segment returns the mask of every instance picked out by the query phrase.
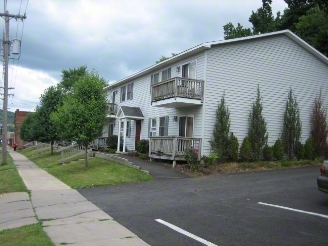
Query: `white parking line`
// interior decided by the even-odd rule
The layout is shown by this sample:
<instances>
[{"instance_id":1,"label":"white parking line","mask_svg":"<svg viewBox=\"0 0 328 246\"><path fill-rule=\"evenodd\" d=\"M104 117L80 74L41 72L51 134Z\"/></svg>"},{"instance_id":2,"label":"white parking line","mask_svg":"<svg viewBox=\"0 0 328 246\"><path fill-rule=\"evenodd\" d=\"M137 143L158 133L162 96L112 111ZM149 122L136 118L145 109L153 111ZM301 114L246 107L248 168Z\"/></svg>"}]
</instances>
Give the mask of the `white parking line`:
<instances>
[{"instance_id":1,"label":"white parking line","mask_svg":"<svg viewBox=\"0 0 328 246\"><path fill-rule=\"evenodd\" d=\"M160 219L156 219L156 221L167 226L172 229L193 239L198 241L206 245L211 246L218 246L214 244L193 234L186 231L174 225Z\"/></svg>"},{"instance_id":2,"label":"white parking line","mask_svg":"<svg viewBox=\"0 0 328 246\"><path fill-rule=\"evenodd\" d=\"M302 210L295 209L287 207L271 204L266 203L258 202L258 204L274 207L283 209L301 213L308 214L321 217L328 219L328 216L326 215L310 212Z\"/></svg>"}]
</instances>

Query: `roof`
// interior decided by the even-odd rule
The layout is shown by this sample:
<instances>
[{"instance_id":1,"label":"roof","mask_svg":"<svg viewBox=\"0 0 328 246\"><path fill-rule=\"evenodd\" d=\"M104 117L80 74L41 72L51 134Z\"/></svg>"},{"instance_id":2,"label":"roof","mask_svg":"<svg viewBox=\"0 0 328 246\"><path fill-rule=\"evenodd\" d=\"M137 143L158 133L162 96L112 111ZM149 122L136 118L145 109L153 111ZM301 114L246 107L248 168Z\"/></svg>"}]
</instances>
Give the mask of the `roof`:
<instances>
[{"instance_id":1,"label":"roof","mask_svg":"<svg viewBox=\"0 0 328 246\"><path fill-rule=\"evenodd\" d=\"M125 118L144 118L144 116L140 108L138 107L121 106L119 112L118 110L118 114L119 114L121 110L124 117Z\"/></svg>"},{"instance_id":2,"label":"roof","mask_svg":"<svg viewBox=\"0 0 328 246\"><path fill-rule=\"evenodd\" d=\"M285 35L323 62L328 65L328 58L321 53L289 30L283 30L279 31L257 35L250 36L238 38L225 40L215 41L203 43L180 53L166 60L142 70L123 79L117 81L105 88L105 89L125 83L135 79L146 74L150 73L165 67L180 60L188 57L192 55L211 48L214 46L226 44L231 43L240 42L248 40L253 40L268 37L280 35Z\"/></svg>"}]
</instances>

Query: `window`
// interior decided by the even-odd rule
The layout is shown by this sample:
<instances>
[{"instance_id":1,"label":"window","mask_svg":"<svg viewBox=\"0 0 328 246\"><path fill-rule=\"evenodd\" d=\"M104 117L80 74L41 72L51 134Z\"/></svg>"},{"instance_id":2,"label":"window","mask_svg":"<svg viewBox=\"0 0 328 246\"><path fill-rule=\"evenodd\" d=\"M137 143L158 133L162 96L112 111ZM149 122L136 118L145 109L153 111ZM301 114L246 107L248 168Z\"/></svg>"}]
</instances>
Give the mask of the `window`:
<instances>
[{"instance_id":1,"label":"window","mask_svg":"<svg viewBox=\"0 0 328 246\"><path fill-rule=\"evenodd\" d=\"M126 100L126 86L122 86L124 87L121 87L121 100L122 102Z\"/></svg>"},{"instance_id":2,"label":"window","mask_svg":"<svg viewBox=\"0 0 328 246\"><path fill-rule=\"evenodd\" d=\"M157 74L152 74L151 77L151 85L155 84L159 82L159 73L155 73ZM150 94L152 89L152 88L150 85Z\"/></svg>"},{"instance_id":3,"label":"window","mask_svg":"<svg viewBox=\"0 0 328 246\"><path fill-rule=\"evenodd\" d=\"M115 103L115 99L117 92L118 91L113 91L112 96L112 103Z\"/></svg>"},{"instance_id":4,"label":"window","mask_svg":"<svg viewBox=\"0 0 328 246\"><path fill-rule=\"evenodd\" d=\"M131 83L127 85L127 100L132 100L133 98L133 83Z\"/></svg>"},{"instance_id":5,"label":"window","mask_svg":"<svg viewBox=\"0 0 328 246\"><path fill-rule=\"evenodd\" d=\"M162 81L165 81L171 78L171 68L169 68L167 69L162 71Z\"/></svg>"},{"instance_id":6,"label":"window","mask_svg":"<svg viewBox=\"0 0 328 246\"><path fill-rule=\"evenodd\" d=\"M156 123L156 118L150 118L149 121L149 137L154 136L156 136L156 125L157 121Z\"/></svg>"},{"instance_id":7,"label":"window","mask_svg":"<svg viewBox=\"0 0 328 246\"><path fill-rule=\"evenodd\" d=\"M114 135L114 123L110 123L109 126L108 132L108 136L110 136Z\"/></svg>"},{"instance_id":8,"label":"window","mask_svg":"<svg viewBox=\"0 0 328 246\"><path fill-rule=\"evenodd\" d=\"M196 79L196 61L195 61L188 63L182 66L182 77L186 78L195 79Z\"/></svg>"},{"instance_id":9,"label":"window","mask_svg":"<svg viewBox=\"0 0 328 246\"><path fill-rule=\"evenodd\" d=\"M121 102L128 100L132 100L133 98L133 83L131 83L126 86L121 87Z\"/></svg>"},{"instance_id":10,"label":"window","mask_svg":"<svg viewBox=\"0 0 328 246\"><path fill-rule=\"evenodd\" d=\"M159 120L159 136L168 136L168 129L169 117L167 116L163 117L160 117Z\"/></svg>"},{"instance_id":11,"label":"window","mask_svg":"<svg viewBox=\"0 0 328 246\"><path fill-rule=\"evenodd\" d=\"M131 121L127 121L126 130L126 137L130 137L131 135ZM122 121L121 124L121 137L123 137L124 129L124 121Z\"/></svg>"}]
</instances>

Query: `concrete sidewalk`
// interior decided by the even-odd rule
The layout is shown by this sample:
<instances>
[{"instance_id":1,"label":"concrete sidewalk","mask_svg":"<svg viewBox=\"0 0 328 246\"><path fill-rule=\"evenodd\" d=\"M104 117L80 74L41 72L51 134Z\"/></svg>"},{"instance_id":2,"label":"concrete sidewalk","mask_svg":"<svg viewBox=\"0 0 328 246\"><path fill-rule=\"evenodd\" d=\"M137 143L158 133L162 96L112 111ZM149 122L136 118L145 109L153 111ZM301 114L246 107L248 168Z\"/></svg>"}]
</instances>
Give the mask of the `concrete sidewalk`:
<instances>
[{"instance_id":1,"label":"concrete sidewalk","mask_svg":"<svg viewBox=\"0 0 328 246\"><path fill-rule=\"evenodd\" d=\"M74 245L95 245L99 246L106 245L118 245L122 246L127 245L131 246L148 245L136 235L118 223L111 217L96 206L84 198L81 194L38 167L24 156L8 148L8 152L12 157L19 173L28 189L31 193L30 200L27 193L11 193L0 196L0 230L17 227L28 224L36 223L37 219L41 220L45 231L53 242L57 245L71 244Z\"/></svg>"}]
</instances>

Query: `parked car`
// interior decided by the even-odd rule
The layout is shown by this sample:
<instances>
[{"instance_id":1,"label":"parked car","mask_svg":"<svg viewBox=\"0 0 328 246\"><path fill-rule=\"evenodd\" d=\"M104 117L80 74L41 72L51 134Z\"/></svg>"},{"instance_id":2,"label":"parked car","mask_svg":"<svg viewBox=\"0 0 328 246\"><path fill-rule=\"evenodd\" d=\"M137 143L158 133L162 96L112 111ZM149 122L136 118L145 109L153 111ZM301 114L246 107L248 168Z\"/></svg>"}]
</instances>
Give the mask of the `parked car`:
<instances>
[{"instance_id":1,"label":"parked car","mask_svg":"<svg viewBox=\"0 0 328 246\"><path fill-rule=\"evenodd\" d=\"M323 164L320 169L321 175L317 178L317 182L319 191L321 191L325 193L328 193L328 160L325 160Z\"/></svg>"}]
</instances>

